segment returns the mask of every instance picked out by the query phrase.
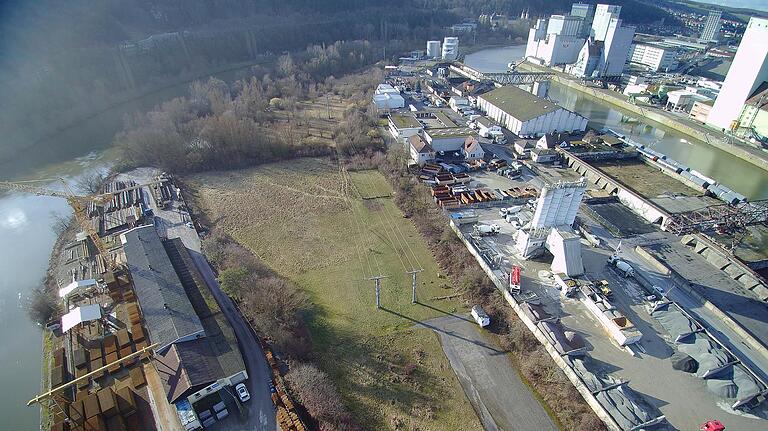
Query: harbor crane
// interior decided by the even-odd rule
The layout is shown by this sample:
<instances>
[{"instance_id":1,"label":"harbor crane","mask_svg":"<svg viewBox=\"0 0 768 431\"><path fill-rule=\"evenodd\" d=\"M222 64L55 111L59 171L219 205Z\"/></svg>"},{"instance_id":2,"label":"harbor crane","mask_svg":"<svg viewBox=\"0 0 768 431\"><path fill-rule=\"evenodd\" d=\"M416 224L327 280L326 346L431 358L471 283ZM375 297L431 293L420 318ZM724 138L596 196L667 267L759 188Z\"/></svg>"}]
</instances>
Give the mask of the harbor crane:
<instances>
[{"instance_id":1,"label":"harbor crane","mask_svg":"<svg viewBox=\"0 0 768 431\"><path fill-rule=\"evenodd\" d=\"M103 205L111 200L116 194L164 182L164 179L136 185L111 192L86 195L76 195L64 178L53 179L20 181L0 181L0 189L23 192L41 196L48 196L66 199L83 231L88 235L101 256L108 271L116 270L116 264L109 252L106 245L95 228L91 224L87 213L88 203L93 202L99 205ZM63 183L63 191L36 185L40 183L50 183L56 181Z\"/></svg>"}]
</instances>

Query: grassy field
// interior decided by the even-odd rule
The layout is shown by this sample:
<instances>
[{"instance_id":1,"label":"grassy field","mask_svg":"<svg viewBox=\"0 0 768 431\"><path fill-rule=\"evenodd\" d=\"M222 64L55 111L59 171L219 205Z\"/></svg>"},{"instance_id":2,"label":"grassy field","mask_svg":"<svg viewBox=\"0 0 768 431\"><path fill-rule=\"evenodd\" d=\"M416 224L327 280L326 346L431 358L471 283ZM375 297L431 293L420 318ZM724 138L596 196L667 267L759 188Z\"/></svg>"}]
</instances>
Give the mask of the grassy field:
<instances>
[{"instance_id":1,"label":"grassy field","mask_svg":"<svg viewBox=\"0 0 768 431\"><path fill-rule=\"evenodd\" d=\"M409 220L405 219L389 197L392 191L383 177L376 171L352 172L349 187L343 187L342 176L336 166L327 160L303 159L239 171L203 174L188 178L198 205L212 221L259 256L280 274L294 281L310 295L314 308L309 318L313 341L322 367L334 379L360 424L367 429L480 430L481 426L441 349L437 336L432 331L412 328L415 322L455 311L461 306L456 302L430 299L452 293L445 278L439 278L439 268L426 245ZM419 304L411 305L411 277L404 271L423 268L418 285ZM379 274L387 276L382 282L381 311L375 308L374 283L366 278ZM346 189L354 199L344 199ZM385 196L373 199L361 197Z\"/></svg>"}]
</instances>

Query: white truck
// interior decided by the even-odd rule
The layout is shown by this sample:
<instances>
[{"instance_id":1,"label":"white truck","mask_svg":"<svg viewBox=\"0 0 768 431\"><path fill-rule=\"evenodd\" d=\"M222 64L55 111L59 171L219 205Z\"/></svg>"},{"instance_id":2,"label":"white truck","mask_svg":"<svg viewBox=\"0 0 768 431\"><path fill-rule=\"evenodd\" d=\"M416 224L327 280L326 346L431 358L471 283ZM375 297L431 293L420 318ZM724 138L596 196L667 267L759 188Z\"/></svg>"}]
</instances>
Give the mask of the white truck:
<instances>
[{"instance_id":1,"label":"white truck","mask_svg":"<svg viewBox=\"0 0 768 431\"><path fill-rule=\"evenodd\" d=\"M487 236L496 235L500 231L500 227L496 224L488 225L482 224L478 224L474 226L474 233L480 236Z\"/></svg>"},{"instance_id":2,"label":"white truck","mask_svg":"<svg viewBox=\"0 0 768 431\"><path fill-rule=\"evenodd\" d=\"M611 255L609 259L608 258L608 263L612 265L618 269L625 277L633 277L635 273L634 268L628 263L614 255Z\"/></svg>"},{"instance_id":3,"label":"white truck","mask_svg":"<svg viewBox=\"0 0 768 431\"><path fill-rule=\"evenodd\" d=\"M524 208L523 204L518 206L514 206L510 207L502 208L499 210L499 214L501 217L505 217L509 215L515 214L522 210Z\"/></svg>"},{"instance_id":4,"label":"white truck","mask_svg":"<svg viewBox=\"0 0 768 431\"><path fill-rule=\"evenodd\" d=\"M484 328L490 324L490 318L480 305L476 305L472 307L471 314L480 327Z\"/></svg>"}]
</instances>

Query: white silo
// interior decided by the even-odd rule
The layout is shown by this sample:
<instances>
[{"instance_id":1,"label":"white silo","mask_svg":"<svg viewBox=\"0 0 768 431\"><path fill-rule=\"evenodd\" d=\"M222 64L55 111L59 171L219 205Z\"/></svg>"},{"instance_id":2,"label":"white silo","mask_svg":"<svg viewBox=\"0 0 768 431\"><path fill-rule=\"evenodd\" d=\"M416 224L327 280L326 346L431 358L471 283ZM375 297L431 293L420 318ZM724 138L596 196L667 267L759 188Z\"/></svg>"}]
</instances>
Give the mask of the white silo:
<instances>
[{"instance_id":1,"label":"white silo","mask_svg":"<svg viewBox=\"0 0 768 431\"><path fill-rule=\"evenodd\" d=\"M441 45L440 41L436 40L427 41L427 57L435 59L440 58L441 54Z\"/></svg>"}]
</instances>

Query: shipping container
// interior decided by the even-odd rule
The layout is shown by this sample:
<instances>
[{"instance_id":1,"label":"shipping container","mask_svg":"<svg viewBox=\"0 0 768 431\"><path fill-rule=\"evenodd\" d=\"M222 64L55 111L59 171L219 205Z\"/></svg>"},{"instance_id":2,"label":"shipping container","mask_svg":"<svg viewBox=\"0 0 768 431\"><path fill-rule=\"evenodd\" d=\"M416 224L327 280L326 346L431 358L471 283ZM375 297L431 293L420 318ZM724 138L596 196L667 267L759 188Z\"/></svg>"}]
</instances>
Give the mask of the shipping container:
<instances>
[{"instance_id":1,"label":"shipping container","mask_svg":"<svg viewBox=\"0 0 768 431\"><path fill-rule=\"evenodd\" d=\"M116 398L114 393L112 387L108 387L98 391L97 394L101 411L104 416L108 418L116 415L119 413Z\"/></svg>"}]
</instances>

